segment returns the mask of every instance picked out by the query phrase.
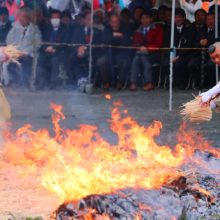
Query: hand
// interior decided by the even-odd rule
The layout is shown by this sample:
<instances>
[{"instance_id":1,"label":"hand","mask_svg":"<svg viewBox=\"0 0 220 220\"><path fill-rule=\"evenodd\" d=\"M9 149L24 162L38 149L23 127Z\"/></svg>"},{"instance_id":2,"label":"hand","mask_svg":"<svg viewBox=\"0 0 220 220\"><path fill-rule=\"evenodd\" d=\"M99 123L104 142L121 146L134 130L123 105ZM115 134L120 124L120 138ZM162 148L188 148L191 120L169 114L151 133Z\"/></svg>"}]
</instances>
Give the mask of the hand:
<instances>
[{"instance_id":1,"label":"hand","mask_svg":"<svg viewBox=\"0 0 220 220\"><path fill-rule=\"evenodd\" d=\"M148 49L144 46L141 46L140 49L140 51L146 51Z\"/></svg>"},{"instance_id":2,"label":"hand","mask_svg":"<svg viewBox=\"0 0 220 220\"><path fill-rule=\"evenodd\" d=\"M207 102L203 102L202 98L199 103L201 109L203 109L207 107L208 106L209 106L211 99L211 97Z\"/></svg>"},{"instance_id":3,"label":"hand","mask_svg":"<svg viewBox=\"0 0 220 220\"><path fill-rule=\"evenodd\" d=\"M88 47L82 46L78 48L78 55L79 57L83 56L84 53L87 48Z\"/></svg>"},{"instance_id":4,"label":"hand","mask_svg":"<svg viewBox=\"0 0 220 220\"><path fill-rule=\"evenodd\" d=\"M50 47L47 47L45 51L50 53L54 52L52 51L54 50L52 46L48 46Z\"/></svg>"},{"instance_id":5,"label":"hand","mask_svg":"<svg viewBox=\"0 0 220 220\"><path fill-rule=\"evenodd\" d=\"M178 58L179 60L179 56L175 56L172 61L175 62Z\"/></svg>"},{"instance_id":6,"label":"hand","mask_svg":"<svg viewBox=\"0 0 220 220\"><path fill-rule=\"evenodd\" d=\"M119 32L114 32L113 35L115 37L123 37L123 34Z\"/></svg>"},{"instance_id":7,"label":"hand","mask_svg":"<svg viewBox=\"0 0 220 220\"><path fill-rule=\"evenodd\" d=\"M186 0L182 0L182 4L183 6L186 2Z\"/></svg>"},{"instance_id":8,"label":"hand","mask_svg":"<svg viewBox=\"0 0 220 220\"><path fill-rule=\"evenodd\" d=\"M201 99L199 103L199 104L202 109L207 107L207 105L208 107L210 103L212 98L211 96L206 93L208 92L203 92L205 93L202 93L198 96L202 98Z\"/></svg>"},{"instance_id":9,"label":"hand","mask_svg":"<svg viewBox=\"0 0 220 220\"><path fill-rule=\"evenodd\" d=\"M200 43L202 46L206 46L207 44L207 39L202 39L200 42Z\"/></svg>"}]
</instances>

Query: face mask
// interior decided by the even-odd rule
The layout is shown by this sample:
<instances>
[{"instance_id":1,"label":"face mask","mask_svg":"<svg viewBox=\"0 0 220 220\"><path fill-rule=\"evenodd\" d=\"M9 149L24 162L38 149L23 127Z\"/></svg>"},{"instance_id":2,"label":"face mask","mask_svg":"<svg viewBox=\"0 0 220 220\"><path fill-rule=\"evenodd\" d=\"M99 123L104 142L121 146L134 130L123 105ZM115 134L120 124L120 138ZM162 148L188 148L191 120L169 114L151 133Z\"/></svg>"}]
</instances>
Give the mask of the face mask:
<instances>
[{"instance_id":1,"label":"face mask","mask_svg":"<svg viewBox=\"0 0 220 220\"><path fill-rule=\"evenodd\" d=\"M59 27L60 25L60 19L58 18L52 18L51 21L52 26L55 27Z\"/></svg>"}]
</instances>

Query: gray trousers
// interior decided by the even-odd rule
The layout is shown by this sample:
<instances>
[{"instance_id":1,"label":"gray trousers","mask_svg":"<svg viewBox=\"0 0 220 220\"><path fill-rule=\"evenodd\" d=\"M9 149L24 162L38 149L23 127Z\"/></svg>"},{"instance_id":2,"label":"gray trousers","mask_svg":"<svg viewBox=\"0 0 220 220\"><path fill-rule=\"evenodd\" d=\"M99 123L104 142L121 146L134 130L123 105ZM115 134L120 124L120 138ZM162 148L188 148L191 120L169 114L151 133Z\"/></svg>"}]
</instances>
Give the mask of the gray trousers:
<instances>
[{"instance_id":1,"label":"gray trousers","mask_svg":"<svg viewBox=\"0 0 220 220\"><path fill-rule=\"evenodd\" d=\"M151 83L152 85L152 64L154 64L160 62L160 56L155 53L149 53L149 55L135 55L135 56L132 62L131 71L131 83L136 83L138 75L141 71L143 68L143 72L145 79L146 83Z\"/></svg>"}]
</instances>

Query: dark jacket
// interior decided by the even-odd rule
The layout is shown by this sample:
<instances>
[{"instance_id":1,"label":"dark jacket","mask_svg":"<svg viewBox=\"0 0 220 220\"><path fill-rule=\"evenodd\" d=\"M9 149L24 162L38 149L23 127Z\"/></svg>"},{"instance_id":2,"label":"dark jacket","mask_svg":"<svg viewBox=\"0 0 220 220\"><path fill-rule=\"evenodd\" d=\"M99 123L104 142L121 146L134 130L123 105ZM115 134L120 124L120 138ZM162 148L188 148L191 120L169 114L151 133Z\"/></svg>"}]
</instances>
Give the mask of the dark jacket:
<instances>
[{"instance_id":1,"label":"dark jacket","mask_svg":"<svg viewBox=\"0 0 220 220\"><path fill-rule=\"evenodd\" d=\"M48 25L45 31L45 33L42 37L42 42L46 43L48 44L43 44L40 49L40 52L43 53L48 53L45 51L47 47L52 46L56 51L56 53L58 53L66 49L68 47L65 45L59 45L59 43L68 43L68 38L67 29L65 27L61 26L58 28L55 41L54 43L57 43L57 45L55 45L51 43L50 42L51 35L53 34L54 29L52 25Z\"/></svg>"},{"instance_id":2,"label":"dark jacket","mask_svg":"<svg viewBox=\"0 0 220 220\"><path fill-rule=\"evenodd\" d=\"M215 37L215 28L213 28L213 30L208 33L208 27L205 27L203 28L199 31L198 31L195 39L193 44L194 46L194 48L201 48L205 47L201 45L200 42L203 39L207 39L207 46L206 44L205 48L208 48L210 45L215 43L216 42ZM199 50L194 50L192 54L192 58L198 56L202 55L201 54L201 50L197 49ZM208 55L208 51L206 49L206 56Z\"/></svg>"},{"instance_id":3,"label":"dark jacket","mask_svg":"<svg viewBox=\"0 0 220 220\"><path fill-rule=\"evenodd\" d=\"M125 47L132 46L133 37L132 32L127 29L126 27L120 26L119 30L115 31L113 31L112 27L109 25L108 25L104 28L103 35L103 43L106 45L117 46L115 47L120 46ZM111 49L112 53L112 56L115 57L124 57L122 58L131 57L133 54L133 49L117 48L113 48ZM114 36L114 33L120 33L124 36L122 37Z\"/></svg>"},{"instance_id":4,"label":"dark jacket","mask_svg":"<svg viewBox=\"0 0 220 220\"><path fill-rule=\"evenodd\" d=\"M45 34L47 30L48 26L45 20L42 20L38 25L38 27L41 33L42 37L42 39Z\"/></svg>"},{"instance_id":5,"label":"dark jacket","mask_svg":"<svg viewBox=\"0 0 220 220\"><path fill-rule=\"evenodd\" d=\"M89 45L91 36L91 32L90 27L87 31L87 35L85 31L85 27L84 25L82 26L75 27L72 33L71 42L73 44L78 44ZM98 45L102 44L102 38L101 40L102 35L102 31L96 28L93 28L93 30L92 45ZM99 47L92 47L92 50L93 60L95 60L101 56L102 56L103 52L103 49ZM75 55L77 55L77 51L80 46L81 45L72 47L73 53L75 53ZM89 55L89 48L88 46L86 50L84 53L83 58L88 57Z\"/></svg>"},{"instance_id":6,"label":"dark jacket","mask_svg":"<svg viewBox=\"0 0 220 220\"><path fill-rule=\"evenodd\" d=\"M0 27L0 43L5 43L6 42L6 38L8 34L8 33L12 27L12 23L9 19L8 21L4 26Z\"/></svg>"},{"instance_id":7,"label":"dark jacket","mask_svg":"<svg viewBox=\"0 0 220 220\"><path fill-rule=\"evenodd\" d=\"M145 43L144 41L143 26L141 25L134 33L133 46L136 47L144 46L147 48L160 48L163 46L163 42L164 36L163 30L161 27L157 26L152 23L150 27L150 29L148 33L147 34L147 38ZM161 54L159 50L155 49L148 49L149 52L154 52L158 54L159 55ZM137 49L135 50L139 51L139 49Z\"/></svg>"},{"instance_id":8,"label":"dark jacket","mask_svg":"<svg viewBox=\"0 0 220 220\"><path fill-rule=\"evenodd\" d=\"M176 48L180 47L181 48L191 48L194 46L193 43L196 36L196 30L192 25L188 27L187 27L184 25L183 25L181 33L178 33L177 27L175 25L174 36L174 45ZM164 40L164 48L168 48L170 47L171 37L171 27L168 27L165 33ZM189 49L182 49L178 50L178 48L176 51L176 56L188 56L191 52L191 50ZM165 50L164 53L165 56L169 56L170 55L170 51L169 50Z\"/></svg>"}]
</instances>

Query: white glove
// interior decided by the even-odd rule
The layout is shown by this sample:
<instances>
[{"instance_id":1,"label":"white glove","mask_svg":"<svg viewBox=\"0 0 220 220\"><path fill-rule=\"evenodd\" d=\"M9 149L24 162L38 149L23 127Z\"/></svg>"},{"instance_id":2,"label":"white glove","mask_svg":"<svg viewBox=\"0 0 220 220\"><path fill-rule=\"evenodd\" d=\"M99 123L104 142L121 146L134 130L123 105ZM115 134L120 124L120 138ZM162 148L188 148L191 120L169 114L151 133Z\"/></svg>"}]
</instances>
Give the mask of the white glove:
<instances>
[{"instance_id":1,"label":"white glove","mask_svg":"<svg viewBox=\"0 0 220 220\"><path fill-rule=\"evenodd\" d=\"M217 107L215 103L213 101L212 103L211 101L210 106L212 110L216 108Z\"/></svg>"},{"instance_id":2,"label":"white glove","mask_svg":"<svg viewBox=\"0 0 220 220\"><path fill-rule=\"evenodd\" d=\"M205 103L206 102L213 96L218 95L216 94L220 93L220 85L218 84L211 89L206 92L205 92L199 95L202 97L202 101Z\"/></svg>"}]
</instances>

